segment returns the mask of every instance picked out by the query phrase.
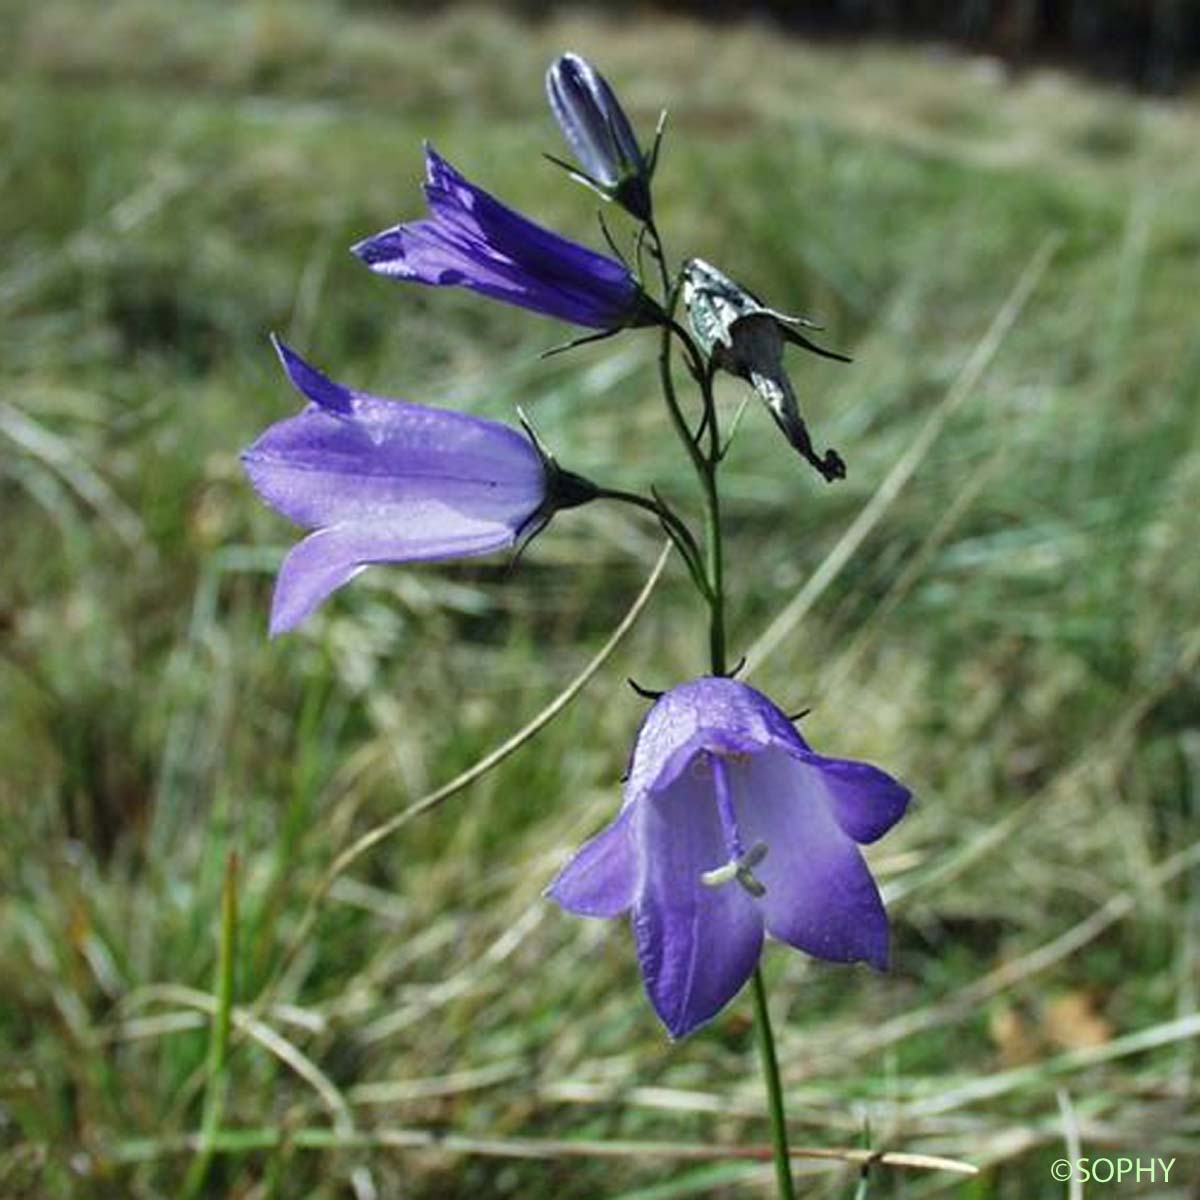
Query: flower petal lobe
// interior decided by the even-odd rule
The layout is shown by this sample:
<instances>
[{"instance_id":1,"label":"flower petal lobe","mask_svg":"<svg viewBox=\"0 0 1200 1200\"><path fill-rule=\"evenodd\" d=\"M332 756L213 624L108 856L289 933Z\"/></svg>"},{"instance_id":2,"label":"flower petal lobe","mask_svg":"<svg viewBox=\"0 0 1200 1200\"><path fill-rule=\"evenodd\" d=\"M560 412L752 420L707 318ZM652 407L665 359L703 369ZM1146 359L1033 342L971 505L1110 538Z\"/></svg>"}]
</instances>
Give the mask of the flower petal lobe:
<instances>
[{"instance_id":1,"label":"flower petal lobe","mask_svg":"<svg viewBox=\"0 0 1200 1200\"><path fill-rule=\"evenodd\" d=\"M732 772L738 821L747 844L760 841L768 847L765 858L756 868L756 875L767 890L761 902L769 934L817 957L840 962L865 960L882 971L888 965L888 923L879 893L855 842L834 817L827 786L819 768L776 749L751 758Z\"/></svg>"},{"instance_id":2,"label":"flower petal lobe","mask_svg":"<svg viewBox=\"0 0 1200 1200\"><path fill-rule=\"evenodd\" d=\"M545 892L565 909L578 915L598 917L616 917L627 911L634 902L637 883L637 860L632 835L632 808L626 807L610 825L583 845Z\"/></svg>"},{"instance_id":3,"label":"flower petal lobe","mask_svg":"<svg viewBox=\"0 0 1200 1200\"><path fill-rule=\"evenodd\" d=\"M435 560L486 553L513 544L513 530L504 524L472 520L431 501L414 511L406 529L393 523L337 525L318 530L294 546L285 558L277 578L269 630L272 636L288 631L308 617L333 592L370 564L382 562Z\"/></svg>"},{"instance_id":4,"label":"flower petal lobe","mask_svg":"<svg viewBox=\"0 0 1200 1200\"><path fill-rule=\"evenodd\" d=\"M314 403L334 413L349 414L353 411L353 393L347 388L333 381L302 358L277 336L273 334L270 339L290 380L296 389Z\"/></svg>"},{"instance_id":5,"label":"flower petal lobe","mask_svg":"<svg viewBox=\"0 0 1200 1200\"><path fill-rule=\"evenodd\" d=\"M717 1014L742 988L757 964L763 940L763 917L752 899L736 882L709 888L701 882L701 875L725 863L727 852L717 812L711 797L712 783L687 772L671 786L635 809L641 881L633 913L633 929L645 986L658 1015L673 1038L685 1036Z\"/></svg>"}]
</instances>

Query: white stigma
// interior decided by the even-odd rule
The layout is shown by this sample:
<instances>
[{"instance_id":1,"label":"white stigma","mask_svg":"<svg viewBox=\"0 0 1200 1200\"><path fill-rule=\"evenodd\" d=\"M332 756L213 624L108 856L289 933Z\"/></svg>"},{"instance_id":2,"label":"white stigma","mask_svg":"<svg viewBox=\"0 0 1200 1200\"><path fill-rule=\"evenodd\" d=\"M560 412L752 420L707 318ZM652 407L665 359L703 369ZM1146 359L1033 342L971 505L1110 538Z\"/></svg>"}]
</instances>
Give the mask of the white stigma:
<instances>
[{"instance_id":1,"label":"white stigma","mask_svg":"<svg viewBox=\"0 0 1200 1200\"><path fill-rule=\"evenodd\" d=\"M707 887L718 887L735 880L753 897L760 898L766 894L766 888L754 874L753 870L767 855L767 845L762 842L757 842L743 854L723 865L701 874L701 882Z\"/></svg>"}]
</instances>

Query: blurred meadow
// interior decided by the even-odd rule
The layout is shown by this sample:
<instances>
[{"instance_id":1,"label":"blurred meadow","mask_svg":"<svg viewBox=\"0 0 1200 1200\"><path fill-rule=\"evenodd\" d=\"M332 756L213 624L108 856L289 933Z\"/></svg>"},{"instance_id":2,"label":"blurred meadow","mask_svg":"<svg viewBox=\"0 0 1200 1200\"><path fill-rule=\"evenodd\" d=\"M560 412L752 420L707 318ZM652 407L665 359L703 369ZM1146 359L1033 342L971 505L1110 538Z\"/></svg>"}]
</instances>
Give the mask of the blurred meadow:
<instances>
[{"instance_id":1,"label":"blurred meadow","mask_svg":"<svg viewBox=\"0 0 1200 1200\"><path fill-rule=\"evenodd\" d=\"M538 361L570 332L530 313L372 277L346 251L357 238L419 212L422 137L482 185L543 222L599 245L592 199L538 156L562 150L541 93L544 67L563 48L585 53L610 77L643 132L670 107L657 199L669 252L716 261L784 309L819 317L853 366L790 358L817 443L842 450L850 478L826 487L791 454L757 405L748 409L727 468L731 654L749 654L749 680L796 709L819 750L882 763L917 792L915 809L872 856L895 924L892 972L830 966L770 947L766 959L795 1143L948 1155L982 1167L979 1176L797 1159L804 1196L1012 1198L1067 1195L1048 1167L1066 1154L1178 1158L1169 1183L1107 1185L1096 1194L1192 1197L1200 1171L1200 822L1200 555L1196 554L1200 479L1200 110L1033 70L1011 79L993 62L916 47L810 46L762 26L575 14L528 25L485 8L407 15L364 3L0 0L0 364L0 813L4 826L0 920L0 1195L7 1197L505 1197L644 1200L772 1195L769 1164L673 1157L671 1147L760 1144L769 1138L746 998L690 1041L669 1045L643 995L626 926L569 918L539 895L561 861L612 814L641 702L624 679L659 688L704 670L702 617L674 560L632 630L560 718L496 769L328 876L338 852L501 744L579 674L632 604L660 552L660 533L636 513L597 505L561 516L511 572L504 560L368 571L295 635L265 637L273 572L295 532L250 493L236 455L262 428L298 406L266 342L274 329L336 377L380 392L509 418L520 403L570 467L627 487L653 481L689 512L697 498L657 396L649 332ZM211 1072L223 885L232 853L237 913L227 912L232 1028L221 1072Z\"/></svg>"}]
</instances>

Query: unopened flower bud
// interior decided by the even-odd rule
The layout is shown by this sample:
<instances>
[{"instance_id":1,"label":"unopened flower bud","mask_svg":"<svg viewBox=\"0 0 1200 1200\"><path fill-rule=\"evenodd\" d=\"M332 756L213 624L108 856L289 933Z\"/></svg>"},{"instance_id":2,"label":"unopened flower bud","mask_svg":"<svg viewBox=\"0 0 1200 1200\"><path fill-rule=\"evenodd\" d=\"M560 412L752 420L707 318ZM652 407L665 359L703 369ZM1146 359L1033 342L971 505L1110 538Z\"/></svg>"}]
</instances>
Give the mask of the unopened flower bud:
<instances>
[{"instance_id":1,"label":"unopened flower bud","mask_svg":"<svg viewBox=\"0 0 1200 1200\"><path fill-rule=\"evenodd\" d=\"M546 80L547 94L552 111L581 168L571 174L610 200L615 200L640 221L649 221L652 212L650 186L653 163L642 152L629 121L606 80L583 58L572 52L559 57L548 70Z\"/></svg>"}]
</instances>

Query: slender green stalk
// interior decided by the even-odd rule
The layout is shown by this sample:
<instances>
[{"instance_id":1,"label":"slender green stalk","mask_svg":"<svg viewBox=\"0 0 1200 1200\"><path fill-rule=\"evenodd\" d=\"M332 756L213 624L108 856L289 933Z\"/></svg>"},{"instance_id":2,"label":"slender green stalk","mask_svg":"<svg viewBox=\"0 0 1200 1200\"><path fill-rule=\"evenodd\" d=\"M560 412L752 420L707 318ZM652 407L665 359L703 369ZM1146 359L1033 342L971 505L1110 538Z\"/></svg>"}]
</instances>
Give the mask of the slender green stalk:
<instances>
[{"instance_id":1,"label":"slender green stalk","mask_svg":"<svg viewBox=\"0 0 1200 1200\"><path fill-rule=\"evenodd\" d=\"M678 401L671 372L672 329L668 326L663 326L659 357L660 380L670 416L677 435L687 450L697 474L703 479L708 467L707 460L689 428ZM677 298L678 288L672 290L672 306Z\"/></svg>"},{"instance_id":2,"label":"slender green stalk","mask_svg":"<svg viewBox=\"0 0 1200 1200\"><path fill-rule=\"evenodd\" d=\"M723 453L711 374L703 365L692 339L673 319L680 293L680 282L670 283L662 243L656 227L649 225L652 252L659 265L668 320L664 329L659 361L664 397L674 426L693 463L703 491L705 516L705 572L708 587L701 590L709 605L710 666L714 675L728 674L725 620L723 552L718 472ZM765 1081L772 1132L772 1153L779 1200L795 1200L781 1081L763 978L758 967L752 976L756 1034ZM676 397L671 371L671 337L679 336L689 357L691 371L702 391L703 418L696 435L692 435ZM702 448L701 437L707 433L707 452Z\"/></svg>"},{"instance_id":3,"label":"slender green stalk","mask_svg":"<svg viewBox=\"0 0 1200 1200\"><path fill-rule=\"evenodd\" d=\"M695 585L707 599L709 595L709 582L706 575L702 553L690 529L656 493L651 498L616 488L598 487L595 493L597 497L629 504L654 514L684 558Z\"/></svg>"},{"instance_id":4,"label":"slender green stalk","mask_svg":"<svg viewBox=\"0 0 1200 1200\"><path fill-rule=\"evenodd\" d=\"M705 521L707 554L709 567L710 607L710 652L711 668L714 675L726 675L727 669L723 583L723 561L720 525L719 498L714 475L710 475L706 481L707 500Z\"/></svg>"},{"instance_id":5,"label":"slender green stalk","mask_svg":"<svg viewBox=\"0 0 1200 1200\"><path fill-rule=\"evenodd\" d=\"M232 1020L238 915L237 892L237 854L231 850L227 859L222 895L216 988L216 1005L208 1050L207 1083L200 1135L200 1145L184 1180L183 1199L188 1200L201 1194L216 1147L224 1106L226 1087L226 1063Z\"/></svg>"},{"instance_id":6,"label":"slender green stalk","mask_svg":"<svg viewBox=\"0 0 1200 1200\"><path fill-rule=\"evenodd\" d=\"M665 252L660 234L654 220L650 219L644 227L651 240L651 252L657 264L665 302L673 291L666 262ZM673 320L674 303L668 305L668 320Z\"/></svg>"},{"instance_id":7,"label":"slender green stalk","mask_svg":"<svg viewBox=\"0 0 1200 1200\"><path fill-rule=\"evenodd\" d=\"M727 671L723 578L723 547L720 517L720 501L717 477L720 460L720 431L711 384L711 376L706 373L700 379L704 402L705 424L708 430L709 450L701 476L705 501L705 535L709 588L710 624L710 653L711 669L715 675L725 675Z\"/></svg>"},{"instance_id":8,"label":"slender green stalk","mask_svg":"<svg viewBox=\"0 0 1200 1200\"><path fill-rule=\"evenodd\" d=\"M760 968L756 967L752 977L752 983L756 1033L767 1091L772 1133L773 1156L778 1192L781 1200L794 1200L795 1196L790 1164L790 1155L782 1090L774 1039L770 1019L765 986Z\"/></svg>"}]
</instances>

